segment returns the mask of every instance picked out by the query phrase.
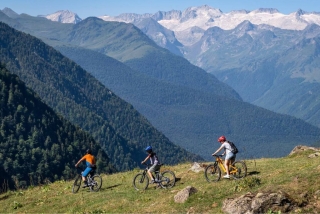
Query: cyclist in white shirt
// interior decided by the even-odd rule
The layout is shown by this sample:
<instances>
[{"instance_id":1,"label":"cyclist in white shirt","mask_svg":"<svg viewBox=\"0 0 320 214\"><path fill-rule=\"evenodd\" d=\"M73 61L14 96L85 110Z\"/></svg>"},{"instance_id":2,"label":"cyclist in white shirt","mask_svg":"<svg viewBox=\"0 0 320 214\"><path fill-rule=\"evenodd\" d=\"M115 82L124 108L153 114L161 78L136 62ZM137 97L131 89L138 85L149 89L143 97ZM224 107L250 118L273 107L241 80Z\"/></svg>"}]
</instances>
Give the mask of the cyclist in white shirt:
<instances>
[{"instance_id":1,"label":"cyclist in white shirt","mask_svg":"<svg viewBox=\"0 0 320 214\"><path fill-rule=\"evenodd\" d=\"M226 139L225 136L222 136L218 138L218 142L220 142L222 144L218 150L211 155L215 155L223 149L224 149L224 153L221 155L225 155L226 153L225 162L225 166L227 174L222 178L230 178L229 165L235 161L236 155L237 154L232 153L232 149L230 145Z\"/></svg>"}]
</instances>

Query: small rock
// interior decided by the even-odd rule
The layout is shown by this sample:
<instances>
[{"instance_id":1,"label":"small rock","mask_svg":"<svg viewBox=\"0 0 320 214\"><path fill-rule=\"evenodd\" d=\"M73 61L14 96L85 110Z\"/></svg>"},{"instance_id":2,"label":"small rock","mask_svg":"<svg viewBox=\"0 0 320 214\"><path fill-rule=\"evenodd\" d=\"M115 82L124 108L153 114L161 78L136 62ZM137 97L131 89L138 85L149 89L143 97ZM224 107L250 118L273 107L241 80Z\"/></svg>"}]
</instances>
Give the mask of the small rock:
<instances>
[{"instance_id":1,"label":"small rock","mask_svg":"<svg viewBox=\"0 0 320 214\"><path fill-rule=\"evenodd\" d=\"M174 197L174 201L177 203L183 203L188 199L190 195L196 193L197 191L197 189L191 186L187 186L186 188L178 192Z\"/></svg>"}]
</instances>

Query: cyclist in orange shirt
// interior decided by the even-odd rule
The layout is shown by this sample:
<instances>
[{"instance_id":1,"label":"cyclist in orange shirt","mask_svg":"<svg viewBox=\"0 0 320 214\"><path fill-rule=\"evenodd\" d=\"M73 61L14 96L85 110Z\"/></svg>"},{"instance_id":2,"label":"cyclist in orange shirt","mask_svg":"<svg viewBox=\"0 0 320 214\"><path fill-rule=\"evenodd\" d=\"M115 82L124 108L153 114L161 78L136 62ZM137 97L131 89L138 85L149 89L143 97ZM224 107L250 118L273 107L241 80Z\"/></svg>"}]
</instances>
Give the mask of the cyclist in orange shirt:
<instances>
[{"instance_id":1,"label":"cyclist in orange shirt","mask_svg":"<svg viewBox=\"0 0 320 214\"><path fill-rule=\"evenodd\" d=\"M87 151L87 154L82 157L77 163L75 166L75 167L79 167L78 166L81 162L85 160L87 168L82 172L82 179L84 182L84 186L82 187L88 187L86 178L89 173L96 168L96 162L95 158L92 154L92 152L89 148Z\"/></svg>"}]
</instances>

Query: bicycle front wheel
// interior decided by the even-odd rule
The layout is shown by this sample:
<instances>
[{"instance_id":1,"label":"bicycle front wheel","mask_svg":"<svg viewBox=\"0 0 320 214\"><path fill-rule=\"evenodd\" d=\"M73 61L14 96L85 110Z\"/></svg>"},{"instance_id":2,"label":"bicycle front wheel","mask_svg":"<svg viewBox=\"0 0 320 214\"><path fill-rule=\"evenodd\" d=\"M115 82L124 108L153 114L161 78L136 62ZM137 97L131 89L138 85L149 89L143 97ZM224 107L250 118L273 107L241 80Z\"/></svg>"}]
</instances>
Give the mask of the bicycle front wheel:
<instances>
[{"instance_id":1,"label":"bicycle front wheel","mask_svg":"<svg viewBox=\"0 0 320 214\"><path fill-rule=\"evenodd\" d=\"M75 180L73 185L72 192L74 193L78 192L79 189L81 185L82 177L81 175L78 175Z\"/></svg>"},{"instance_id":2,"label":"bicycle front wheel","mask_svg":"<svg viewBox=\"0 0 320 214\"><path fill-rule=\"evenodd\" d=\"M205 169L205 177L208 182L216 182L220 180L221 176L221 171L217 164L212 164L208 165Z\"/></svg>"},{"instance_id":3,"label":"bicycle front wheel","mask_svg":"<svg viewBox=\"0 0 320 214\"><path fill-rule=\"evenodd\" d=\"M143 190L147 189L147 188L149 184L149 179L146 174L140 173L136 175L133 180L133 185L136 190Z\"/></svg>"},{"instance_id":4,"label":"bicycle front wheel","mask_svg":"<svg viewBox=\"0 0 320 214\"><path fill-rule=\"evenodd\" d=\"M171 171L168 170L161 173L161 179L160 184L162 188L170 188L174 186L176 181L176 179L175 174Z\"/></svg>"},{"instance_id":5,"label":"bicycle front wheel","mask_svg":"<svg viewBox=\"0 0 320 214\"><path fill-rule=\"evenodd\" d=\"M246 165L244 161L235 161L232 165L230 170L230 174L234 176L234 177L238 179L243 178L245 177L247 173L247 169Z\"/></svg>"},{"instance_id":6,"label":"bicycle front wheel","mask_svg":"<svg viewBox=\"0 0 320 214\"><path fill-rule=\"evenodd\" d=\"M91 191L95 191L95 192L99 191L102 185L102 179L100 175L95 175L91 178L91 182L90 189Z\"/></svg>"}]
</instances>

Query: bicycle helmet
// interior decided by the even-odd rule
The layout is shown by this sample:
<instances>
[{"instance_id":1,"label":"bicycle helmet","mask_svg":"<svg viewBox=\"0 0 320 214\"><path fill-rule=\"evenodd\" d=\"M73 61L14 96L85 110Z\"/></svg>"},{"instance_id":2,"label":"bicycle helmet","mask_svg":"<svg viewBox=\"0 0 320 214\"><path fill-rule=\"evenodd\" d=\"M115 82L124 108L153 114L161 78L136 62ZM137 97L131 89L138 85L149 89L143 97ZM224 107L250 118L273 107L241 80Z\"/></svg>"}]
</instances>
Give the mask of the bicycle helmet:
<instances>
[{"instance_id":1,"label":"bicycle helmet","mask_svg":"<svg viewBox=\"0 0 320 214\"><path fill-rule=\"evenodd\" d=\"M226 140L225 136L221 136L218 138L218 142L222 142L226 141Z\"/></svg>"},{"instance_id":2,"label":"bicycle helmet","mask_svg":"<svg viewBox=\"0 0 320 214\"><path fill-rule=\"evenodd\" d=\"M152 152L152 147L151 146L147 146L145 149L145 151L150 152Z\"/></svg>"},{"instance_id":3,"label":"bicycle helmet","mask_svg":"<svg viewBox=\"0 0 320 214\"><path fill-rule=\"evenodd\" d=\"M87 154L92 154L92 153L91 149L87 149Z\"/></svg>"}]
</instances>

